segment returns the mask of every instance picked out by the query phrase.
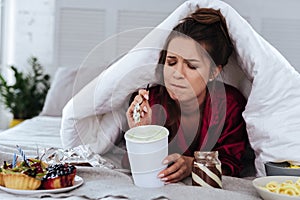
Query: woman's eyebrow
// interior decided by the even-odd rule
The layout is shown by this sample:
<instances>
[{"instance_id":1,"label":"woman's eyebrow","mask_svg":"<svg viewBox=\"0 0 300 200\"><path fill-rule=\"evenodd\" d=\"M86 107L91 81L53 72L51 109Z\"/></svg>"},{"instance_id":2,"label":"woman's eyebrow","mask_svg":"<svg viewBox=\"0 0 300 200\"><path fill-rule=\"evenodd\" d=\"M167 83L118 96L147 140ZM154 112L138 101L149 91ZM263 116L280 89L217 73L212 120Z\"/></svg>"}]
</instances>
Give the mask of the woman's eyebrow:
<instances>
[{"instance_id":1,"label":"woman's eyebrow","mask_svg":"<svg viewBox=\"0 0 300 200\"><path fill-rule=\"evenodd\" d=\"M182 57L177 55L178 56L172 55L168 55L167 58L172 59L176 59L178 57L182 58L185 62L190 62L188 63L195 62L202 62L198 59L192 58L188 58L186 59Z\"/></svg>"},{"instance_id":2,"label":"woman's eyebrow","mask_svg":"<svg viewBox=\"0 0 300 200\"><path fill-rule=\"evenodd\" d=\"M166 57L169 58L174 59L178 57L170 55Z\"/></svg>"},{"instance_id":3,"label":"woman's eyebrow","mask_svg":"<svg viewBox=\"0 0 300 200\"><path fill-rule=\"evenodd\" d=\"M197 59L191 59L193 58L189 59L183 59L189 62L201 62L201 61Z\"/></svg>"}]
</instances>

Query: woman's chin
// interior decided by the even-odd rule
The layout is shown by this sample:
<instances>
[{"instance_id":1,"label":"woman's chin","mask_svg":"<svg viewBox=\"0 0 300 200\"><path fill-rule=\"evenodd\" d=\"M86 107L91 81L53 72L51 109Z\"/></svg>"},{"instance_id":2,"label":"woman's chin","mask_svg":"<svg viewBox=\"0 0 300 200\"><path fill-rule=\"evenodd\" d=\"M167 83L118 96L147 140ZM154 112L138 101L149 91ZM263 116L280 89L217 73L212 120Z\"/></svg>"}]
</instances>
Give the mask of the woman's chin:
<instances>
[{"instance_id":1,"label":"woman's chin","mask_svg":"<svg viewBox=\"0 0 300 200\"><path fill-rule=\"evenodd\" d=\"M187 95L177 94L172 93L170 96L173 100L180 102L183 102L188 100L189 99L185 96Z\"/></svg>"},{"instance_id":2,"label":"woman's chin","mask_svg":"<svg viewBox=\"0 0 300 200\"><path fill-rule=\"evenodd\" d=\"M195 98L195 96L191 96L190 93L191 95L191 91L185 91L181 89L179 90L174 89L171 91L172 90L168 90L169 95L171 98L172 99L179 102L183 102L191 100L193 98Z\"/></svg>"}]
</instances>

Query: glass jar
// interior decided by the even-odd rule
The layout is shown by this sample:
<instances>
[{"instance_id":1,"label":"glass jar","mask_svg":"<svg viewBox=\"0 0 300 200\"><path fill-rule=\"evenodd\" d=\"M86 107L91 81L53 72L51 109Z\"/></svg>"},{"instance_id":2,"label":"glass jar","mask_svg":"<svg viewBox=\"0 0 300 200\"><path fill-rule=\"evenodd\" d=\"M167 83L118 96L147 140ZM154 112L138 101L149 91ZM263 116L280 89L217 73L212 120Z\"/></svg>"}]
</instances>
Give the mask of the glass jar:
<instances>
[{"instance_id":1,"label":"glass jar","mask_svg":"<svg viewBox=\"0 0 300 200\"><path fill-rule=\"evenodd\" d=\"M221 163L219 159L218 158L218 151L195 151L194 154L194 160L192 168L192 185L196 186L211 187L218 188L222 188L222 176Z\"/></svg>"}]
</instances>

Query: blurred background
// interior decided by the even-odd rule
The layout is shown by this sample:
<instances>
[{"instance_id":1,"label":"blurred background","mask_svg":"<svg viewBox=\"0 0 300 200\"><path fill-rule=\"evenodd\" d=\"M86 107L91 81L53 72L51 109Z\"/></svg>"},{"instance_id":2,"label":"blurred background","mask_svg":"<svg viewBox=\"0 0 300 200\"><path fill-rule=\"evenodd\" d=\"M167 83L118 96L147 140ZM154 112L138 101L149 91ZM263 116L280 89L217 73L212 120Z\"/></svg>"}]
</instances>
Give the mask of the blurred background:
<instances>
[{"instance_id":1,"label":"blurred background","mask_svg":"<svg viewBox=\"0 0 300 200\"><path fill-rule=\"evenodd\" d=\"M149 27L155 27L180 5L185 1L182 0L78 0L0 0L0 70L1 74L9 81L13 81L13 74L8 66L13 65L22 71L28 70L28 60L29 56L35 56L45 68L46 72L53 76L58 67L79 67L90 51L102 42L114 38L109 47L111 55L117 57L132 48L151 28L142 29L131 34L124 34L118 37L118 34L138 28ZM298 72L300 71L300 0L295 0L224 0L239 12L253 27L259 33L285 56ZM0 129L6 128L9 115L0 105ZM97 65L97 62L91 64Z\"/></svg>"}]
</instances>

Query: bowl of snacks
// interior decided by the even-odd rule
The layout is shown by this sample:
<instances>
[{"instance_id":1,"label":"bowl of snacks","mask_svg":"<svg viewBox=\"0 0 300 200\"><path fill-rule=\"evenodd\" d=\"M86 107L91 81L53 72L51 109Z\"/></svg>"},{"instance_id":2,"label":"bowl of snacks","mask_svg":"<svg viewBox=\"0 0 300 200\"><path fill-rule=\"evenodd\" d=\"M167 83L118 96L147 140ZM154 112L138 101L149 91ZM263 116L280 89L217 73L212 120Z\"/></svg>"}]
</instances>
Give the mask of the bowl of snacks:
<instances>
[{"instance_id":1,"label":"bowl of snacks","mask_svg":"<svg viewBox=\"0 0 300 200\"><path fill-rule=\"evenodd\" d=\"M299 163L282 162L278 163L272 162L268 162L266 163L265 164L265 168L267 176L300 176L300 165L298 165Z\"/></svg>"},{"instance_id":2,"label":"bowl of snacks","mask_svg":"<svg viewBox=\"0 0 300 200\"><path fill-rule=\"evenodd\" d=\"M257 178L252 181L253 185L261 197L265 200L295 200L300 198L300 177L296 176L265 176L267 177L263 177Z\"/></svg>"}]
</instances>

